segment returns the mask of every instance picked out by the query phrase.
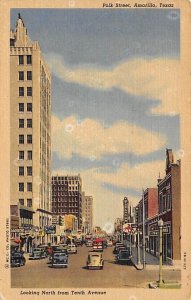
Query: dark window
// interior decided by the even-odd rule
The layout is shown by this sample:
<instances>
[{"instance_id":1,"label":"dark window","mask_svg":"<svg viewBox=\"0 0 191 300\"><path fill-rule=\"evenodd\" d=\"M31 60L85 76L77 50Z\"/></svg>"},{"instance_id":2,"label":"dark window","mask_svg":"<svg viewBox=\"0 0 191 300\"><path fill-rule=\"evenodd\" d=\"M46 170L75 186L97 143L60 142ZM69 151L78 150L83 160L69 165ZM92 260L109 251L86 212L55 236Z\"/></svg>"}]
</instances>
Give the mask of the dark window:
<instances>
[{"instance_id":1,"label":"dark window","mask_svg":"<svg viewBox=\"0 0 191 300\"><path fill-rule=\"evenodd\" d=\"M24 183L19 183L19 192L24 192Z\"/></svg>"},{"instance_id":2,"label":"dark window","mask_svg":"<svg viewBox=\"0 0 191 300\"><path fill-rule=\"evenodd\" d=\"M27 96L32 96L32 87L27 87Z\"/></svg>"},{"instance_id":3,"label":"dark window","mask_svg":"<svg viewBox=\"0 0 191 300\"><path fill-rule=\"evenodd\" d=\"M27 199L27 207L32 207L32 199Z\"/></svg>"},{"instance_id":4,"label":"dark window","mask_svg":"<svg viewBox=\"0 0 191 300\"><path fill-rule=\"evenodd\" d=\"M32 151L28 151L27 154L27 158L28 160L32 160Z\"/></svg>"},{"instance_id":5,"label":"dark window","mask_svg":"<svg viewBox=\"0 0 191 300\"><path fill-rule=\"evenodd\" d=\"M10 46L14 46L15 42L15 40L11 38L10 41Z\"/></svg>"},{"instance_id":6,"label":"dark window","mask_svg":"<svg viewBox=\"0 0 191 300\"><path fill-rule=\"evenodd\" d=\"M19 144L24 144L24 135L19 135Z\"/></svg>"},{"instance_id":7,"label":"dark window","mask_svg":"<svg viewBox=\"0 0 191 300\"><path fill-rule=\"evenodd\" d=\"M19 199L20 206L21 205L25 206L24 205L24 199Z\"/></svg>"},{"instance_id":8,"label":"dark window","mask_svg":"<svg viewBox=\"0 0 191 300\"><path fill-rule=\"evenodd\" d=\"M19 151L19 160L24 160L24 151Z\"/></svg>"},{"instance_id":9,"label":"dark window","mask_svg":"<svg viewBox=\"0 0 191 300\"><path fill-rule=\"evenodd\" d=\"M19 65L23 65L24 63L24 56L23 55L19 55Z\"/></svg>"},{"instance_id":10,"label":"dark window","mask_svg":"<svg viewBox=\"0 0 191 300\"><path fill-rule=\"evenodd\" d=\"M24 103L19 103L19 112L24 112Z\"/></svg>"},{"instance_id":11,"label":"dark window","mask_svg":"<svg viewBox=\"0 0 191 300\"><path fill-rule=\"evenodd\" d=\"M32 80L32 71L27 71L27 80Z\"/></svg>"},{"instance_id":12,"label":"dark window","mask_svg":"<svg viewBox=\"0 0 191 300\"><path fill-rule=\"evenodd\" d=\"M24 167L19 167L19 176L24 176Z\"/></svg>"},{"instance_id":13,"label":"dark window","mask_svg":"<svg viewBox=\"0 0 191 300\"><path fill-rule=\"evenodd\" d=\"M30 166L31 167L27 167L27 176L32 176L32 167Z\"/></svg>"},{"instance_id":14,"label":"dark window","mask_svg":"<svg viewBox=\"0 0 191 300\"><path fill-rule=\"evenodd\" d=\"M32 183L30 182L31 183L27 183L27 191L33 192L32 191Z\"/></svg>"},{"instance_id":15,"label":"dark window","mask_svg":"<svg viewBox=\"0 0 191 300\"><path fill-rule=\"evenodd\" d=\"M27 135L27 144L32 144L32 135Z\"/></svg>"},{"instance_id":16,"label":"dark window","mask_svg":"<svg viewBox=\"0 0 191 300\"><path fill-rule=\"evenodd\" d=\"M24 71L19 71L19 80L22 81L24 80Z\"/></svg>"},{"instance_id":17,"label":"dark window","mask_svg":"<svg viewBox=\"0 0 191 300\"><path fill-rule=\"evenodd\" d=\"M32 119L27 119L27 128L32 128Z\"/></svg>"},{"instance_id":18,"label":"dark window","mask_svg":"<svg viewBox=\"0 0 191 300\"><path fill-rule=\"evenodd\" d=\"M19 87L19 96L24 96L24 87Z\"/></svg>"},{"instance_id":19,"label":"dark window","mask_svg":"<svg viewBox=\"0 0 191 300\"><path fill-rule=\"evenodd\" d=\"M24 128L24 119L19 119L19 128Z\"/></svg>"},{"instance_id":20,"label":"dark window","mask_svg":"<svg viewBox=\"0 0 191 300\"><path fill-rule=\"evenodd\" d=\"M32 103L27 103L27 112L32 112Z\"/></svg>"},{"instance_id":21,"label":"dark window","mask_svg":"<svg viewBox=\"0 0 191 300\"><path fill-rule=\"evenodd\" d=\"M32 63L32 56L31 55L27 55L27 65L31 65Z\"/></svg>"}]
</instances>

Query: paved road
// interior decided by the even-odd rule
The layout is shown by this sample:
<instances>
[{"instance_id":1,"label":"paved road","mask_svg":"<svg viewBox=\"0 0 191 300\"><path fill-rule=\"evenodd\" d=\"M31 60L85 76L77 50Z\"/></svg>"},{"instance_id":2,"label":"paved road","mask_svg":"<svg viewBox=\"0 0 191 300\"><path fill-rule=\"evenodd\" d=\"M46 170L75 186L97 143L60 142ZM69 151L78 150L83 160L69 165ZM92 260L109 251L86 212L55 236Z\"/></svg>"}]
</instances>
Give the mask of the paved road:
<instances>
[{"instance_id":1,"label":"paved road","mask_svg":"<svg viewBox=\"0 0 191 300\"><path fill-rule=\"evenodd\" d=\"M101 287L109 288L113 287L117 288L134 287L147 287L148 282L158 280L158 272L155 270L147 270L139 271L132 265L119 265L115 263L113 252L113 248L105 249L103 253L104 263L104 270L88 270L85 268L87 255L90 248L84 247L78 247L78 253L69 255L69 264L68 268L62 268L52 269L48 263L48 259L38 260L32 261L27 259L26 265L23 267L11 269L11 283L12 287L25 288L59 288L64 287L69 288L96 288L103 288ZM180 280L180 271L175 270L175 271L164 270L164 278L174 280Z\"/></svg>"}]
</instances>

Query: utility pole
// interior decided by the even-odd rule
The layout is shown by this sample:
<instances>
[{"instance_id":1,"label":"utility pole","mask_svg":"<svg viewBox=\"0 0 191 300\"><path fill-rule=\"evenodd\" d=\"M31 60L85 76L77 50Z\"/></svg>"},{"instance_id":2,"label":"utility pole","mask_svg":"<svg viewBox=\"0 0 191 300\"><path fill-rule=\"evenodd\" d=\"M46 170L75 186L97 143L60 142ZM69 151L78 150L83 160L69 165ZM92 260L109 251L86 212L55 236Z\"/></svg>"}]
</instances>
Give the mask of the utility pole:
<instances>
[{"instance_id":1,"label":"utility pole","mask_svg":"<svg viewBox=\"0 0 191 300\"><path fill-rule=\"evenodd\" d=\"M144 209L142 209L143 213L142 220L143 218L142 222L143 220L143 231L142 229L143 235L143 240L142 244L143 242L142 248L143 246L143 268L145 268L146 261L145 260L145 210L144 195L144 191L143 189L143 194L142 198L143 204L142 208Z\"/></svg>"},{"instance_id":2,"label":"utility pole","mask_svg":"<svg viewBox=\"0 0 191 300\"><path fill-rule=\"evenodd\" d=\"M141 264L140 259L140 238L139 233L140 235L139 229L138 227L137 232L137 264L140 265Z\"/></svg>"},{"instance_id":3,"label":"utility pole","mask_svg":"<svg viewBox=\"0 0 191 300\"><path fill-rule=\"evenodd\" d=\"M162 275L162 271L163 257L163 221L161 218L158 222L159 232L159 287L162 287L163 283Z\"/></svg>"}]
</instances>

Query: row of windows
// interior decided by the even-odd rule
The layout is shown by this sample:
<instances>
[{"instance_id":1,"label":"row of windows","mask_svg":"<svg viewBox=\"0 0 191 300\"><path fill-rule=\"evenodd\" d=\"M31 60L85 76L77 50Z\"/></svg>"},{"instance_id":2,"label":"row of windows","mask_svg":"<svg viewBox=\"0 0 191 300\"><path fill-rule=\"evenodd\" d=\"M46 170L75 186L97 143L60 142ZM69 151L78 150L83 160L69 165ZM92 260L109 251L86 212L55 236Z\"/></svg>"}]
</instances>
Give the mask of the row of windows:
<instances>
[{"instance_id":1,"label":"row of windows","mask_svg":"<svg viewBox=\"0 0 191 300\"><path fill-rule=\"evenodd\" d=\"M32 207L32 200L33 199L29 198L27 200L27 207ZM20 206L21 205L25 206L24 205L24 199L22 198L23 199L19 199Z\"/></svg>"},{"instance_id":2,"label":"row of windows","mask_svg":"<svg viewBox=\"0 0 191 300\"><path fill-rule=\"evenodd\" d=\"M25 61L25 57L26 59L26 63L27 65L31 65L32 63L32 55L26 55L26 57L23 55L19 55L18 58L18 64L20 65L24 65Z\"/></svg>"},{"instance_id":3,"label":"row of windows","mask_svg":"<svg viewBox=\"0 0 191 300\"><path fill-rule=\"evenodd\" d=\"M25 79L25 72L23 71L19 71L18 74L19 81L24 81ZM26 74L26 79L28 80L32 80L32 71L27 71Z\"/></svg>"},{"instance_id":4,"label":"row of windows","mask_svg":"<svg viewBox=\"0 0 191 300\"><path fill-rule=\"evenodd\" d=\"M25 174L25 168L22 166L20 166L18 170L19 176L24 176ZM27 176L32 176L32 167L31 166L27 166L26 168L26 172Z\"/></svg>"},{"instance_id":5,"label":"row of windows","mask_svg":"<svg viewBox=\"0 0 191 300\"><path fill-rule=\"evenodd\" d=\"M65 192L54 192L53 190L52 195L55 196L78 196L79 192L72 191L68 191L64 193Z\"/></svg>"},{"instance_id":6,"label":"row of windows","mask_svg":"<svg viewBox=\"0 0 191 300\"><path fill-rule=\"evenodd\" d=\"M19 87L18 93L20 97L26 96L25 95L25 88L23 87ZM32 87L27 87L26 90L26 95L30 97L32 96Z\"/></svg>"},{"instance_id":7,"label":"row of windows","mask_svg":"<svg viewBox=\"0 0 191 300\"><path fill-rule=\"evenodd\" d=\"M66 210L62 208L57 209L55 208L53 209L52 210L53 213L61 212L66 214L66 213L70 214L74 213L74 214L78 215L78 211L76 210L70 209L68 213L67 210Z\"/></svg>"},{"instance_id":8,"label":"row of windows","mask_svg":"<svg viewBox=\"0 0 191 300\"><path fill-rule=\"evenodd\" d=\"M19 128L24 128L25 126L24 127L25 124L25 119L19 119ZM27 129L28 128L32 128L32 119L28 119L26 121L27 121L26 124Z\"/></svg>"},{"instance_id":9,"label":"row of windows","mask_svg":"<svg viewBox=\"0 0 191 300\"><path fill-rule=\"evenodd\" d=\"M76 180L77 181L72 180L72 181L67 179L67 178L66 176L66 180L58 181L54 181L56 180L52 179L52 183L53 185L58 184L58 185L69 184L77 184L80 182Z\"/></svg>"},{"instance_id":10,"label":"row of windows","mask_svg":"<svg viewBox=\"0 0 191 300\"><path fill-rule=\"evenodd\" d=\"M161 213L167 210L171 209L171 196L170 194L164 195L160 194L159 199L159 212Z\"/></svg>"},{"instance_id":11,"label":"row of windows","mask_svg":"<svg viewBox=\"0 0 191 300\"><path fill-rule=\"evenodd\" d=\"M22 182L21 181L18 185L18 188L19 192L24 192L25 190L25 184ZM27 192L32 192L32 182L28 182L26 188Z\"/></svg>"},{"instance_id":12,"label":"row of windows","mask_svg":"<svg viewBox=\"0 0 191 300\"><path fill-rule=\"evenodd\" d=\"M24 112L25 108L25 104L24 103L20 103L19 102L18 107L19 112ZM27 103L27 112L32 112L32 103Z\"/></svg>"},{"instance_id":13,"label":"row of windows","mask_svg":"<svg viewBox=\"0 0 191 300\"><path fill-rule=\"evenodd\" d=\"M19 144L24 144L25 142L25 137L22 133L20 136L19 134ZM32 144L32 136L33 135L29 134L27 136L27 144Z\"/></svg>"},{"instance_id":14,"label":"row of windows","mask_svg":"<svg viewBox=\"0 0 191 300\"><path fill-rule=\"evenodd\" d=\"M60 191L64 191L71 190L76 191L74 190L78 191L79 189L79 187L77 186L68 186L70 187L66 186L61 186L63 187L57 187L59 188L53 187L54 192L55 191L58 191L56 190Z\"/></svg>"},{"instance_id":15,"label":"row of windows","mask_svg":"<svg viewBox=\"0 0 191 300\"><path fill-rule=\"evenodd\" d=\"M25 158L25 152L21 150L20 152L19 150L19 160L24 160ZM30 151L27 151L27 160L32 160L32 150L28 150Z\"/></svg>"}]
</instances>

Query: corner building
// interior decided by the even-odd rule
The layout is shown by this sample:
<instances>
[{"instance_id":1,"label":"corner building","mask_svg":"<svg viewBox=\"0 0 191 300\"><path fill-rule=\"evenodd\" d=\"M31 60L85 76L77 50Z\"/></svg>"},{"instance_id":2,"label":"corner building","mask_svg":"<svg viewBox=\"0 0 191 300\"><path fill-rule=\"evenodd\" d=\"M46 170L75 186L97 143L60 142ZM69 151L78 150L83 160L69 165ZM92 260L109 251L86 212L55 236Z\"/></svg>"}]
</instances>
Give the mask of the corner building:
<instances>
[{"instance_id":1,"label":"corner building","mask_svg":"<svg viewBox=\"0 0 191 300\"><path fill-rule=\"evenodd\" d=\"M10 32L10 90L11 112L11 194L11 205L17 205L19 218L19 228L29 224L37 226L42 229L46 226L51 224L51 172L50 168L51 158L51 76L48 68L43 58L38 41L31 41L29 37L23 21L19 13L15 29Z\"/></svg>"}]
</instances>

